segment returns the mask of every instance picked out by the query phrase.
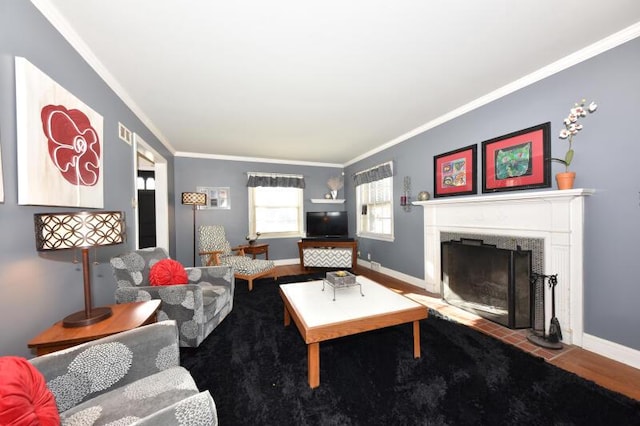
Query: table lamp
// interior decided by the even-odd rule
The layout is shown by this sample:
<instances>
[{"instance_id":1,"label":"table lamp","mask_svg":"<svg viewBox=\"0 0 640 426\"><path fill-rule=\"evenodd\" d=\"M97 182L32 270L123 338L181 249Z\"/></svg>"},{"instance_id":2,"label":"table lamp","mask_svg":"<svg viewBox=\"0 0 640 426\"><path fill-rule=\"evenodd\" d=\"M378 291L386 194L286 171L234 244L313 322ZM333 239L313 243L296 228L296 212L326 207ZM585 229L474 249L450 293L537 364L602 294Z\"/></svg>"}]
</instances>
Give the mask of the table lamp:
<instances>
[{"instance_id":1,"label":"table lamp","mask_svg":"<svg viewBox=\"0 0 640 426\"><path fill-rule=\"evenodd\" d=\"M196 192L182 192L182 205L191 205L193 209L193 266L196 267L196 210L197 206L203 206L207 204L207 197L206 193Z\"/></svg>"},{"instance_id":2,"label":"table lamp","mask_svg":"<svg viewBox=\"0 0 640 426\"><path fill-rule=\"evenodd\" d=\"M41 252L53 250L80 248L82 253L83 276L84 282L84 299L85 309L63 318L63 327L80 327L90 325L101 321L112 315L111 309L107 307L93 308L91 298L91 284L89 254L89 248L93 247L119 244L125 242L125 225L123 212L113 211L84 211L80 212L48 213L34 214L36 249Z\"/></svg>"}]
</instances>

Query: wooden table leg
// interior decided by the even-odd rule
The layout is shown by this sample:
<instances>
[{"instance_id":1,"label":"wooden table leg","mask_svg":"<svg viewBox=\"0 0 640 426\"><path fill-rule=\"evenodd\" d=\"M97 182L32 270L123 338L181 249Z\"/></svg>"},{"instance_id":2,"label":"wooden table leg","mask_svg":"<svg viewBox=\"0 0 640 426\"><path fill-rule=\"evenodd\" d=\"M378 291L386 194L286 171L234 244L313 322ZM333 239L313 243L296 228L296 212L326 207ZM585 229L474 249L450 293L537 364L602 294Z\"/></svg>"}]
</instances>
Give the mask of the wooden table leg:
<instances>
[{"instance_id":1,"label":"wooden table leg","mask_svg":"<svg viewBox=\"0 0 640 426\"><path fill-rule=\"evenodd\" d=\"M284 326L289 326L291 322L291 316L286 306L284 308Z\"/></svg>"},{"instance_id":2,"label":"wooden table leg","mask_svg":"<svg viewBox=\"0 0 640 426\"><path fill-rule=\"evenodd\" d=\"M319 386L320 382L319 357L319 342L317 342L308 344L308 380L310 388L315 388Z\"/></svg>"},{"instance_id":3,"label":"wooden table leg","mask_svg":"<svg viewBox=\"0 0 640 426\"><path fill-rule=\"evenodd\" d=\"M414 348L414 358L420 358L421 354L420 339L420 328L419 321L413 321L413 334L414 340L413 338Z\"/></svg>"}]
</instances>

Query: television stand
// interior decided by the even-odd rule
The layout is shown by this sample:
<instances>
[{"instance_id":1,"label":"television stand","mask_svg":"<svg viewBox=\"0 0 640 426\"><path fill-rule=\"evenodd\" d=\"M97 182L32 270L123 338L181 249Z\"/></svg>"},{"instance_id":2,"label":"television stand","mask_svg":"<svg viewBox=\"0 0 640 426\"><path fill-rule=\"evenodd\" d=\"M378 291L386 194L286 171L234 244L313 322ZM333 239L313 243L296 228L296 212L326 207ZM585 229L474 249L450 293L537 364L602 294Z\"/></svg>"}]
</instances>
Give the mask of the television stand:
<instances>
[{"instance_id":1,"label":"television stand","mask_svg":"<svg viewBox=\"0 0 640 426\"><path fill-rule=\"evenodd\" d=\"M309 241L314 242L318 241L327 242L354 242L354 238L346 237L306 237L301 240L304 241Z\"/></svg>"},{"instance_id":2,"label":"television stand","mask_svg":"<svg viewBox=\"0 0 640 426\"><path fill-rule=\"evenodd\" d=\"M355 268L357 265L357 241L351 239L329 238L327 239L304 239L298 242L300 265L306 269L310 267L341 268Z\"/></svg>"}]
</instances>

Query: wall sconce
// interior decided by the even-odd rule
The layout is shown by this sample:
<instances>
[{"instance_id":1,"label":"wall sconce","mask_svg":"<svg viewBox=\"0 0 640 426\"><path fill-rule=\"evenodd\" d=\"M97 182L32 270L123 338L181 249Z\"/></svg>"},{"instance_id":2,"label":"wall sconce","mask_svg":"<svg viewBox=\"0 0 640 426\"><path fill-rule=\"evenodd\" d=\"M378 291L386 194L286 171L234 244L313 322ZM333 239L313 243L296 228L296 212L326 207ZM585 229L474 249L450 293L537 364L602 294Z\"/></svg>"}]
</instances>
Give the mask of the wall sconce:
<instances>
[{"instance_id":1,"label":"wall sconce","mask_svg":"<svg viewBox=\"0 0 640 426\"><path fill-rule=\"evenodd\" d=\"M182 192L182 205L191 205L193 210L193 266L196 267L196 210L197 206L203 206L207 204L207 194L199 192Z\"/></svg>"},{"instance_id":2,"label":"wall sconce","mask_svg":"<svg viewBox=\"0 0 640 426\"><path fill-rule=\"evenodd\" d=\"M400 198L400 204L405 212L411 211L412 206L411 201L411 197L410 193L411 189L411 178L405 175L403 183L403 193Z\"/></svg>"},{"instance_id":3,"label":"wall sconce","mask_svg":"<svg viewBox=\"0 0 640 426\"><path fill-rule=\"evenodd\" d=\"M40 251L58 250L74 248L80 248L82 253L85 309L63 318L63 327L78 327L85 326L99 322L111 316L113 311L108 307L93 308L91 297L91 282L89 256L89 248L93 247L120 244L125 241L125 225L123 212L113 211L103 211L99 212L78 212L34 214L36 249Z\"/></svg>"}]
</instances>

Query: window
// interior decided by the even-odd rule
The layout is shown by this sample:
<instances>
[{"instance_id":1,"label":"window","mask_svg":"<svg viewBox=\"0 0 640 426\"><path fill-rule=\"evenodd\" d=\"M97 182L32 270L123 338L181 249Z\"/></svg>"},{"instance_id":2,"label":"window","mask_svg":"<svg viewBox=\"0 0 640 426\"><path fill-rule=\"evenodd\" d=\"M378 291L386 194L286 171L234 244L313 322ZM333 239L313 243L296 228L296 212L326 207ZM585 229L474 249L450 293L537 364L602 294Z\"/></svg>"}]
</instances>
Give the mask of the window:
<instances>
[{"instance_id":1,"label":"window","mask_svg":"<svg viewBox=\"0 0 640 426\"><path fill-rule=\"evenodd\" d=\"M156 178L150 177L146 179L146 189L149 190L155 190L155 179Z\"/></svg>"},{"instance_id":2,"label":"window","mask_svg":"<svg viewBox=\"0 0 640 426\"><path fill-rule=\"evenodd\" d=\"M136 181L136 186L137 190L155 190L155 180L153 171L139 170L138 169Z\"/></svg>"},{"instance_id":3,"label":"window","mask_svg":"<svg viewBox=\"0 0 640 426\"><path fill-rule=\"evenodd\" d=\"M249 234L260 232L262 237L276 238L297 237L303 236L303 189L286 187L249 187Z\"/></svg>"},{"instance_id":4,"label":"window","mask_svg":"<svg viewBox=\"0 0 640 426\"><path fill-rule=\"evenodd\" d=\"M393 241L394 237L393 228L393 206L392 202L393 198L392 190L393 186L390 163L389 163L361 173L363 175L368 173L370 177L362 176L357 177L356 182L359 185L356 187L357 209L357 235L361 237Z\"/></svg>"}]
</instances>

